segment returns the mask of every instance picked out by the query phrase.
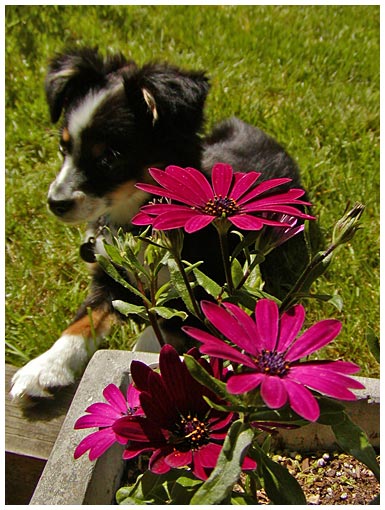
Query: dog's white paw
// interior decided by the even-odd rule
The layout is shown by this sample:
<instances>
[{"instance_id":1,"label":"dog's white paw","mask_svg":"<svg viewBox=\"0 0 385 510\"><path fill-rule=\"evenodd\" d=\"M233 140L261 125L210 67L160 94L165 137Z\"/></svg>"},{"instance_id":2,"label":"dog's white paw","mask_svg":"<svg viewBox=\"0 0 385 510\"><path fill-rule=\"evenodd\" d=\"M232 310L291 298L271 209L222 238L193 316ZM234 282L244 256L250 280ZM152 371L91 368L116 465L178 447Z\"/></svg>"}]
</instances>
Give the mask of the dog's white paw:
<instances>
[{"instance_id":1,"label":"dog's white paw","mask_svg":"<svg viewBox=\"0 0 385 510\"><path fill-rule=\"evenodd\" d=\"M64 387L74 383L76 378L84 369L87 362L95 349L89 349L88 343L82 336L74 335L63 335L50 349L38 357L32 360L14 374L12 381L12 386L10 394L13 399L24 401L31 397L45 398L53 396L50 389Z\"/></svg>"}]
</instances>

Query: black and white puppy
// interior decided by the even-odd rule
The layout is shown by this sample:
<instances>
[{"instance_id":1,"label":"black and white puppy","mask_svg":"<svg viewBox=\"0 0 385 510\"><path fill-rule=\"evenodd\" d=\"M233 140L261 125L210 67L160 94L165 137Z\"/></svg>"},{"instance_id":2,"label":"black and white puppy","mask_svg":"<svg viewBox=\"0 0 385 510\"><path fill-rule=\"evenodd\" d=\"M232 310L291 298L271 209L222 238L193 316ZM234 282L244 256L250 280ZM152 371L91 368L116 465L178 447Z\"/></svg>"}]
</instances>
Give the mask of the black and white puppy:
<instances>
[{"instance_id":1,"label":"black and white puppy","mask_svg":"<svg viewBox=\"0 0 385 510\"><path fill-rule=\"evenodd\" d=\"M148 64L141 68L120 54L104 58L94 49L86 48L58 55L51 61L46 79L46 95L52 122L56 123L63 117L60 140L63 164L48 193L48 208L62 221L68 223L84 223L88 224L86 241L81 248L82 258L91 263L92 281L89 295L78 311L74 320L50 349L19 370L14 376L11 395L15 398L50 396L51 389L71 384L84 369L90 357L117 318L111 303L115 298L133 302L134 296L107 276L94 260L94 254L103 250L101 234L105 225L114 231L120 228L131 230L131 219L150 196L134 187L136 183L149 181L148 167L164 168L170 164L201 169L207 176L215 162L226 162L232 165L235 171L263 171L263 180L275 177L291 177L291 187L300 187L299 176L295 163L274 140L261 131L233 118L220 124L206 140L200 136L203 123L203 108L210 85L204 72L187 72L166 64ZM185 257L192 262L205 258L203 270L214 278L218 278L218 254L213 233L203 231L192 236L186 236ZM279 269L275 260L270 266L275 275ZM288 275L287 266L281 273L281 278Z\"/></svg>"}]
</instances>

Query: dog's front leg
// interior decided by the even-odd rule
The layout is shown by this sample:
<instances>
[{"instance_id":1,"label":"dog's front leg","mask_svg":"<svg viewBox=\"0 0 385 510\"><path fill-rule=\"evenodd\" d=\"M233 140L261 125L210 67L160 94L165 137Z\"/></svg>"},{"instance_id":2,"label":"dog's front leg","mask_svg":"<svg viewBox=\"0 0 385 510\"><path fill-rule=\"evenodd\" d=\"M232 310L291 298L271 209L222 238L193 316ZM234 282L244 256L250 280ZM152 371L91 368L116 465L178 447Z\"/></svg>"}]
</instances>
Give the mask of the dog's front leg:
<instances>
[{"instance_id":1,"label":"dog's front leg","mask_svg":"<svg viewBox=\"0 0 385 510\"><path fill-rule=\"evenodd\" d=\"M50 397L53 389L67 386L75 382L76 378L81 375L90 358L97 349L102 339L109 331L115 317L110 307L105 303L101 303L92 308L83 309L75 320L63 333L50 349L28 363L16 372L12 380L11 397L23 401L27 401L29 397Z\"/></svg>"}]
</instances>

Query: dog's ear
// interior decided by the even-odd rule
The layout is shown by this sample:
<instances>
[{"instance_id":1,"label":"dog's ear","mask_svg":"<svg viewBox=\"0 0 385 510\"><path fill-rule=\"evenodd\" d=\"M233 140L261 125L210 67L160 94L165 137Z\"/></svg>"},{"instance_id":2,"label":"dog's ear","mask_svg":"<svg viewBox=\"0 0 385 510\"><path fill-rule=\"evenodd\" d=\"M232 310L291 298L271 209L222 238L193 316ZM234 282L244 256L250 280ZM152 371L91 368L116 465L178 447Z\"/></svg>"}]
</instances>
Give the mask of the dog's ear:
<instances>
[{"instance_id":1,"label":"dog's ear","mask_svg":"<svg viewBox=\"0 0 385 510\"><path fill-rule=\"evenodd\" d=\"M50 62L45 82L45 86L46 96L49 107L52 122L56 123L59 119L63 109L67 109L74 100L85 95L92 88L102 87L106 82L107 75L134 63L128 62L120 53L109 57L104 60L99 54L97 48L81 48L58 55Z\"/></svg>"},{"instance_id":2,"label":"dog's ear","mask_svg":"<svg viewBox=\"0 0 385 510\"><path fill-rule=\"evenodd\" d=\"M204 72L183 71L175 67L161 64L149 64L136 72L125 76L124 80L127 99L133 110L138 114L146 114L151 120L154 125L158 124L165 128L169 125L181 130L198 131L203 121L203 108L209 89L209 82Z\"/></svg>"}]
</instances>

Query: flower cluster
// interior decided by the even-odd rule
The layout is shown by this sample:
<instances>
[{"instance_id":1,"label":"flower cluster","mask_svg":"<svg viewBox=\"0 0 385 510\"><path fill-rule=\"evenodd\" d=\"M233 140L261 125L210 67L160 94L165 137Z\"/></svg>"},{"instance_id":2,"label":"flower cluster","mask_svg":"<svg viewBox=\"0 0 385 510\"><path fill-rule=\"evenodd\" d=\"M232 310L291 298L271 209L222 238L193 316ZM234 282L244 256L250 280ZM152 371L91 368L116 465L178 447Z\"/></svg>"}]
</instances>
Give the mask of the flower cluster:
<instances>
[{"instance_id":1,"label":"flower cluster","mask_svg":"<svg viewBox=\"0 0 385 510\"><path fill-rule=\"evenodd\" d=\"M132 378L135 384L135 397L141 404L136 410L127 412L126 402L118 389L111 384L103 393L111 404L95 403L86 410L92 414L81 417L76 423L75 428L82 428L98 426L102 428L88 436L80 443L75 452L77 458L91 447L90 460L96 459L110 446L116 442L126 445L123 455L123 459L131 459L144 452L152 452L148 467L153 473L162 474L167 472L172 468L190 466L196 477L205 480L215 465L228 429L235 417L233 412L217 411L209 406L204 397L209 397L213 402L221 403L214 393L194 379L172 345L166 345L161 350L159 358L159 374L142 362L133 361L131 365ZM192 350L191 355L195 355L201 365L212 375L221 379L226 374L218 360L209 363ZM246 458L243 463L243 469L253 469L257 466L253 460Z\"/></svg>"},{"instance_id":2,"label":"flower cluster","mask_svg":"<svg viewBox=\"0 0 385 510\"><path fill-rule=\"evenodd\" d=\"M357 222L362 212L358 207L339 223L333 245L316 255L281 303L266 294L250 292L244 285L258 262L271 250L304 231L304 220L315 219L303 211L309 203L300 199L304 194L303 189L289 188L290 179L282 178L257 182L262 174L256 172L234 173L229 165L219 163L213 166L211 182L197 169L168 166L166 170L150 169L150 175L160 185L138 184L138 188L162 199L144 206L131 222L136 225L152 225L153 237L145 238L152 249L162 248L156 269L149 271L151 299L143 295L144 307L128 305L119 309L142 315L147 310L154 333L162 334L155 318L157 313L164 318L178 315L178 311L164 306L169 301L180 295L187 307L202 323L201 327L185 325L182 332L199 343L188 352L189 358L181 359L174 347L165 344L160 350L158 371L139 361L131 362L132 383L125 395L112 383L103 392L106 402L92 404L75 424L76 429L98 428L80 442L74 453L76 459L88 451L90 460L96 459L115 443L124 444L123 459L132 459L144 453L149 454L148 469L150 474L175 477L175 472L183 472L187 490L180 492L190 502L193 485L198 492L191 500L201 505L213 484L220 493L209 500L217 504L228 500L242 470L248 480L243 487L255 486L257 479L266 475L266 481L258 481L275 501L282 472L258 445L257 436L279 427L290 429L321 419L322 406L329 405L332 413L343 413L343 409L324 397L348 401L357 398L353 390L363 389L363 384L350 376L360 370L357 365L348 361L308 358L337 338L341 328L340 321L333 319L322 320L304 330L305 308L298 302L304 283L311 284L328 265L332 251L340 244L350 239L359 226ZM183 232L192 233L211 225L217 227L227 285L218 284L199 271L200 284L205 283L213 301L197 301L191 281L195 268L181 260ZM238 281L234 286L232 262L226 241L229 228L252 232L233 253L244 251L245 267L237 260ZM178 281L179 288L166 285L158 289L157 275L162 264L168 264L168 270L178 272L171 281ZM281 501L292 504L304 504L305 499L296 481ZM149 502L144 493L145 485L134 485L133 501ZM135 262L129 269L135 272L138 282L146 271L141 264ZM349 424L347 416L340 414L338 423ZM363 442L355 451L366 450L363 460L367 459L367 448ZM281 490L287 492L288 482L285 474ZM218 483L224 464L225 480L222 485ZM184 282L187 292L181 291L180 282ZM345 441L347 432L340 427ZM119 255L118 266L124 259ZM242 504L249 504L246 496ZM195 477L192 485L189 476Z\"/></svg>"}]
</instances>

